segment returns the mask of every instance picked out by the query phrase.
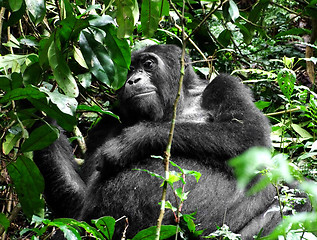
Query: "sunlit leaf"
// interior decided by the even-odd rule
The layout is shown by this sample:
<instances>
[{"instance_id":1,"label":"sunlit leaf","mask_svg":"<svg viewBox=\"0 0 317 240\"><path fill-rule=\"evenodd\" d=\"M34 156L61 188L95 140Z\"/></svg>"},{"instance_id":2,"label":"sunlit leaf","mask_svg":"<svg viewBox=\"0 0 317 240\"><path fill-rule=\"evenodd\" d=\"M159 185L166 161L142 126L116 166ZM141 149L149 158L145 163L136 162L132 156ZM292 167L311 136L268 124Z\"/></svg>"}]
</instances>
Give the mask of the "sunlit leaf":
<instances>
[{"instance_id":1,"label":"sunlit leaf","mask_svg":"<svg viewBox=\"0 0 317 240\"><path fill-rule=\"evenodd\" d=\"M46 11L45 0L25 0L26 6L32 20L35 24L36 25L40 23L43 19L45 15Z\"/></svg>"},{"instance_id":2,"label":"sunlit leaf","mask_svg":"<svg viewBox=\"0 0 317 240\"><path fill-rule=\"evenodd\" d=\"M150 37L153 35L156 30L158 26L158 24L162 16L167 16L169 13L169 5L167 0L144 0L142 1L141 12L141 19L142 29L145 36Z\"/></svg>"},{"instance_id":3,"label":"sunlit leaf","mask_svg":"<svg viewBox=\"0 0 317 240\"><path fill-rule=\"evenodd\" d=\"M116 20L119 26L118 27L118 34L117 34L119 38L125 38L131 36L133 33L135 24L136 24L139 18L139 9L138 5L137 0L115 0L115 4L117 7L117 13Z\"/></svg>"},{"instance_id":4,"label":"sunlit leaf","mask_svg":"<svg viewBox=\"0 0 317 240\"><path fill-rule=\"evenodd\" d=\"M51 67L52 68L55 79L59 85L59 86L64 92L67 96L73 97L77 97L79 93L79 91L75 80L66 62L56 44L53 40L48 50L48 60Z\"/></svg>"}]
</instances>

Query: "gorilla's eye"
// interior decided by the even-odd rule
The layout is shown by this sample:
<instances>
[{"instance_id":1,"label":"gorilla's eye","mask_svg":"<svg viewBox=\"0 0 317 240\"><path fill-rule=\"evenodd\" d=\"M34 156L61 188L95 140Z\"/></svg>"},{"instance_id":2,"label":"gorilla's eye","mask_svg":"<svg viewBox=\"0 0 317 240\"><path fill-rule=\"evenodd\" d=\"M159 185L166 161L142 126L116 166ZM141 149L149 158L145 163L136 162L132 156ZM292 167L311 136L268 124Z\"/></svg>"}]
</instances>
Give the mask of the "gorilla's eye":
<instances>
[{"instance_id":1,"label":"gorilla's eye","mask_svg":"<svg viewBox=\"0 0 317 240\"><path fill-rule=\"evenodd\" d=\"M152 70L155 64L153 60L149 59L145 60L143 63L143 67L147 70Z\"/></svg>"}]
</instances>

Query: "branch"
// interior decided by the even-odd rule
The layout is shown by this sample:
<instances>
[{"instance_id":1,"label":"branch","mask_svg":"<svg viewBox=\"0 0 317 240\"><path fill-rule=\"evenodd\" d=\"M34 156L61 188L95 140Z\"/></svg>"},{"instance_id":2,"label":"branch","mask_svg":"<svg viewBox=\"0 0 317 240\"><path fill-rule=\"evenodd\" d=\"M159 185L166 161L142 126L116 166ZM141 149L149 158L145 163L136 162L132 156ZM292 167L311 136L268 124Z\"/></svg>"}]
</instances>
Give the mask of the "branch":
<instances>
[{"instance_id":1,"label":"branch","mask_svg":"<svg viewBox=\"0 0 317 240\"><path fill-rule=\"evenodd\" d=\"M179 84L178 92L173 106L173 115L171 123L171 126L168 139L168 143L166 149L164 153L164 160L165 176L165 180L163 185L163 189L161 201L161 207L159 216L157 220L156 235L155 239L158 240L160 239L160 233L162 222L164 216L165 210L166 195L168 184L166 180L169 178L169 164L171 153L171 149L174 131L175 127L178 103L181 95L184 75L185 71L185 48L187 39L185 35L184 26L184 18L185 0L183 0L183 4L181 20L182 28L182 39L183 41L181 59L181 66Z\"/></svg>"}]
</instances>

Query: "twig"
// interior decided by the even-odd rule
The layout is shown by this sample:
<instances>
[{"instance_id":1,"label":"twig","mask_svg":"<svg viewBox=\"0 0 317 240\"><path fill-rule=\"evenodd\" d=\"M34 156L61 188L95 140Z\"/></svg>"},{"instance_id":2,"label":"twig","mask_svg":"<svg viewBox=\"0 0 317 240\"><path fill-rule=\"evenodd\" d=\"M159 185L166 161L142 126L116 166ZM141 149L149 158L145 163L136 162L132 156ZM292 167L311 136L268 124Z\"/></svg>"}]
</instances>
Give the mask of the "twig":
<instances>
[{"instance_id":1,"label":"twig","mask_svg":"<svg viewBox=\"0 0 317 240\"><path fill-rule=\"evenodd\" d=\"M264 114L267 116L273 116L287 113L294 112L300 110L300 107L296 107L296 108L285 110L272 113Z\"/></svg>"},{"instance_id":2,"label":"twig","mask_svg":"<svg viewBox=\"0 0 317 240\"><path fill-rule=\"evenodd\" d=\"M173 114L172 118L170 131L169 133L168 142L164 155L165 180L163 186L161 202L161 207L159 216L157 220L156 234L155 239L158 240L160 239L160 233L162 222L164 215L165 211L165 207L167 188L168 184L166 180L169 178L169 162L171 154L171 148L176 121L177 109L178 103L181 95L184 75L185 71L185 49L187 38L186 40L184 29L184 18L185 0L183 0L183 6L181 19L182 29L182 37L183 41L181 59L181 64L180 75L178 92L173 106Z\"/></svg>"},{"instance_id":3,"label":"twig","mask_svg":"<svg viewBox=\"0 0 317 240\"><path fill-rule=\"evenodd\" d=\"M0 14L0 36L2 36L2 31L4 16L5 12L5 8L3 7L1 7ZM1 49L1 44L2 46L1 41L1 37L0 40L0 51ZM1 50L0 52L1 54Z\"/></svg>"}]
</instances>

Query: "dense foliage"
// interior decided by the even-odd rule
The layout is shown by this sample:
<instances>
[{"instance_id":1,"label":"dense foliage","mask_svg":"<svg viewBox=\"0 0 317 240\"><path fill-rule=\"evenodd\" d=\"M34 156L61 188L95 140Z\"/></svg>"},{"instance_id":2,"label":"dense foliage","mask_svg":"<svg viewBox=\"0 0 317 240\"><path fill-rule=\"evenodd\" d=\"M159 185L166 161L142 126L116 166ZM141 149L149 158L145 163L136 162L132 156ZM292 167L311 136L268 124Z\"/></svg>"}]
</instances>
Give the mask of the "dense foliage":
<instances>
[{"instance_id":1,"label":"dense foliage","mask_svg":"<svg viewBox=\"0 0 317 240\"><path fill-rule=\"evenodd\" d=\"M0 0L0 51L1 165L1 192L0 234L3 239L33 238L46 238L59 227L68 239L80 238L78 227L84 228L88 235L101 239L111 239L115 223L114 219L107 216L88 224L70 219L53 219L46 207L42 194L44 187L43 179L32 159L32 151L44 148L59 137L58 129L48 124L37 128L35 122L44 120L46 116L56 119L59 125L69 132L78 158L82 157L85 151L84 139L88 130L97 123L103 113L112 115L111 106L116 103L116 92L124 83L129 68L131 50L140 48L148 44L161 43L185 44L194 61L195 70L207 81L220 71L239 75L254 91L257 106L264 111L271 120L273 147L272 153L262 149L253 149L231 162L237 173L243 188L259 168L265 166L263 173L266 177L262 185L253 190L258 191L266 184L272 184L278 188L283 181L290 182L296 178L302 182L300 188L310 194L315 211L286 217L284 222L267 238L275 239L279 236L285 239L316 239L317 227L317 185L305 179L317 180L317 140L317 96L315 92L315 65L317 61L314 54L317 31L317 0L288 1L284 0L208 0L204 1L156 0L106 0L102 1L38 0ZM294 190L284 187L279 198L281 208L292 208L293 201L303 201L294 197ZM234 234L224 225L210 238L221 236L225 239L239 239L238 235ZM182 217L188 230L199 235L195 228L193 216L187 215ZM174 226L162 226L161 237L168 237L178 231ZM175 179L164 179L173 187L173 181L181 180L185 171L179 166L179 173L170 174ZM155 227L139 233L134 239L144 239L145 235L155 234ZM186 205L186 195L179 193L180 201ZM196 178L199 173L192 171Z\"/></svg>"}]
</instances>

